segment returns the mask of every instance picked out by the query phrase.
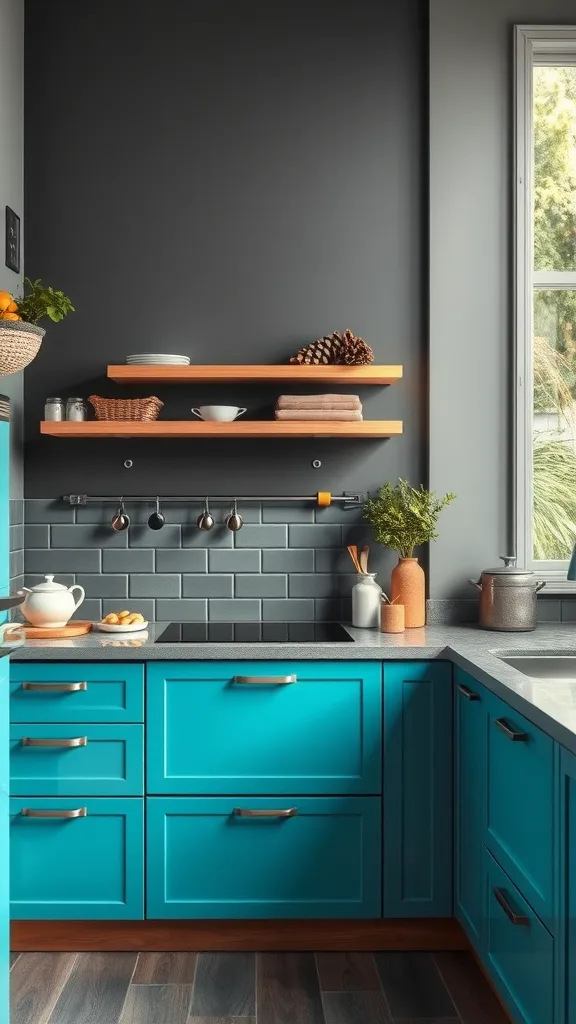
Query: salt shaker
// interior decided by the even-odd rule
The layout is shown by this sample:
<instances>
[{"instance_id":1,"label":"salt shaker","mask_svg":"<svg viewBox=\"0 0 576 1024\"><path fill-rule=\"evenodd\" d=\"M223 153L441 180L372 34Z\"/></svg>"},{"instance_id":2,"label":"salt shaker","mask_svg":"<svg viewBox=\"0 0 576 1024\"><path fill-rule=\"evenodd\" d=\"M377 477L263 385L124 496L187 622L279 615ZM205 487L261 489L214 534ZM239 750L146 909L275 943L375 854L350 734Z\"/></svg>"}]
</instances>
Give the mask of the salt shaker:
<instances>
[{"instance_id":1,"label":"salt shaker","mask_svg":"<svg viewBox=\"0 0 576 1024\"><path fill-rule=\"evenodd\" d=\"M358 581L352 589L352 624L357 627L364 628L380 628L382 589L375 581L375 573L359 575Z\"/></svg>"},{"instance_id":2,"label":"salt shaker","mask_svg":"<svg viewBox=\"0 0 576 1024\"><path fill-rule=\"evenodd\" d=\"M84 421L86 417L86 404L81 397L69 397L66 404L66 419L70 421Z\"/></svg>"},{"instance_id":3,"label":"salt shaker","mask_svg":"<svg viewBox=\"0 0 576 1024\"><path fill-rule=\"evenodd\" d=\"M58 397L48 397L45 402L44 415L44 419L47 421L61 421L65 419L65 406L62 398Z\"/></svg>"}]
</instances>

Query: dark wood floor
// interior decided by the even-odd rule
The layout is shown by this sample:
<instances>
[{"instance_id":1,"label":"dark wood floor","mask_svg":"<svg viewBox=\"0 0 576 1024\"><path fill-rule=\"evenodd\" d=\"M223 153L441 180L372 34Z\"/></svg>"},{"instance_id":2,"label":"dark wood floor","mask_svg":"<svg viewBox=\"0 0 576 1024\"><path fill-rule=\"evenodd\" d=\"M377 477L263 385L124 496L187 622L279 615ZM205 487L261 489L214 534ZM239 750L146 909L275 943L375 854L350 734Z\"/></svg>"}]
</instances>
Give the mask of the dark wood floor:
<instances>
[{"instance_id":1,"label":"dark wood floor","mask_svg":"<svg viewBox=\"0 0 576 1024\"><path fill-rule=\"evenodd\" d=\"M508 1020L469 953L262 953L228 953L33 953L13 954L11 964L11 1024L409 1024L507 1024Z\"/></svg>"}]
</instances>

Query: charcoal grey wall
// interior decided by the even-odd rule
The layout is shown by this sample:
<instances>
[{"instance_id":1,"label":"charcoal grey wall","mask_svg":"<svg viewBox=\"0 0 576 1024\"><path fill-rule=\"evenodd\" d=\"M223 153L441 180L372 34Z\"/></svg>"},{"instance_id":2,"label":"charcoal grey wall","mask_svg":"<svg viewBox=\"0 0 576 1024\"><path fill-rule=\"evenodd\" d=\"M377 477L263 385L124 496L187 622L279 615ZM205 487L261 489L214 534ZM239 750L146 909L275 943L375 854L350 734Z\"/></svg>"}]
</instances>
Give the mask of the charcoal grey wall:
<instances>
[{"instance_id":1,"label":"charcoal grey wall","mask_svg":"<svg viewBox=\"0 0 576 1024\"><path fill-rule=\"evenodd\" d=\"M422 286L424 154L423 97L426 76L424 4L339 0L333 2L220 0L209 2L105 0L89 5L70 0L33 0L26 5L26 144L27 274L40 276L71 294L78 312L50 331L26 379L26 496L46 498L72 489L101 493L305 492L367 488L402 475L418 483L425 469L426 392ZM102 379L103 367L141 349L185 352L198 363L279 362L320 334L349 326L371 342L378 362L403 362L406 376L402 384L364 394L367 418L404 418L405 436L386 442L289 441L235 442L68 442L38 438L38 427L46 394L122 394L117 386ZM221 387L155 389L169 418L189 415L189 407L213 400L249 406L251 418L270 414L275 389ZM323 460L320 471L310 468L313 457ZM135 461L129 472L121 466L127 456Z\"/></svg>"},{"instance_id":2,"label":"charcoal grey wall","mask_svg":"<svg viewBox=\"0 0 576 1024\"><path fill-rule=\"evenodd\" d=\"M511 547L512 491L511 441L512 261L513 128L512 124L513 24L574 24L574 0L488 0L472 5L456 0L432 0L430 7L430 478L433 488L456 491L459 500L443 513L441 535L430 551L430 589L432 598L468 597L472 593L466 578L495 563Z\"/></svg>"}]
</instances>

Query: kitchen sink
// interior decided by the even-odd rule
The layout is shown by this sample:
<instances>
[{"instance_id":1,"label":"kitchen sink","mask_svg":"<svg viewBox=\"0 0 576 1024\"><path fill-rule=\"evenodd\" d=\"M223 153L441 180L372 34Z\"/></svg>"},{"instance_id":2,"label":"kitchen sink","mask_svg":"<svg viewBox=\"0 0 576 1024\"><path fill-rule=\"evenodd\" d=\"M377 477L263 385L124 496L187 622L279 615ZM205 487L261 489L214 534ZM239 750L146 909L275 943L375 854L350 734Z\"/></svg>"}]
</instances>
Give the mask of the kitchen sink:
<instances>
[{"instance_id":1,"label":"kitchen sink","mask_svg":"<svg viewBox=\"0 0 576 1024\"><path fill-rule=\"evenodd\" d=\"M531 678L562 681L576 680L576 654L567 653L551 654L530 654L493 652L500 660Z\"/></svg>"}]
</instances>

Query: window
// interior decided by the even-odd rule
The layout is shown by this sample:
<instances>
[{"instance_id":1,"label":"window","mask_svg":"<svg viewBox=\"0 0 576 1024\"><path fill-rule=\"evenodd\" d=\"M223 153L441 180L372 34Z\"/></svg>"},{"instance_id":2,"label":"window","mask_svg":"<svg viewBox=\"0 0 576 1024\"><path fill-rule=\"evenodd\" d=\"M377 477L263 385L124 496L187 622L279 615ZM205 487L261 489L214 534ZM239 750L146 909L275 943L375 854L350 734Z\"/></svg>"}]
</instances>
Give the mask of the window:
<instances>
[{"instance_id":1,"label":"window","mask_svg":"<svg viewBox=\"0 0 576 1024\"><path fill-rule=\"evenodd\" d=\"M531 27L516 27L516 227L515 238L516 318L516 538L519 563L537 570L553 590L575 590L576 584L566 582L566 570L576 537L576 27Z\"/></svg>"}]
</instances>

